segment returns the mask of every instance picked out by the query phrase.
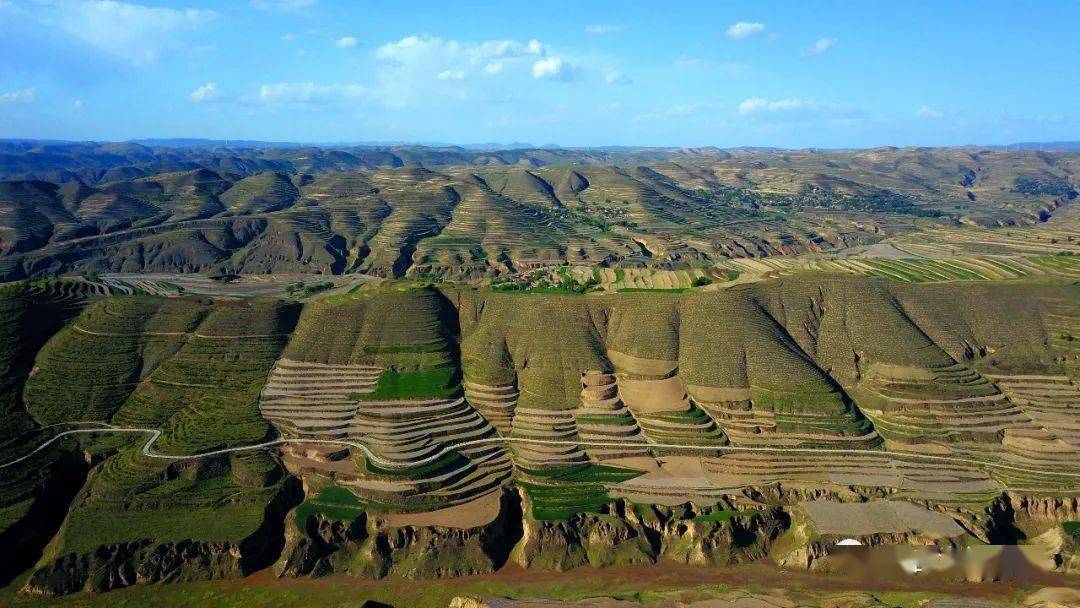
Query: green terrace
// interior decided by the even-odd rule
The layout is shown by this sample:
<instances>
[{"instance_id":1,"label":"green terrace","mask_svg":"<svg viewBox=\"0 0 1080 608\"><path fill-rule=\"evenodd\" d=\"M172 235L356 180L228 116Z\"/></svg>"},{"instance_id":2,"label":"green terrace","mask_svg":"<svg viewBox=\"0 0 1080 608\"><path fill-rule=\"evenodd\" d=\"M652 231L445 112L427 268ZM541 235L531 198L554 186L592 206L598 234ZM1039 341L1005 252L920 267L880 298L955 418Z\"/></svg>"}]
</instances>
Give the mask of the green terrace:
<instances>
[{"instance_id":1,"label":"green terrace","mask_svg":"<svg viewBox=\"0 0 1080 608\"><path fill-rule=\"evenodd\" d=\"M359 401L397 400L428 398L447 398L456 396L461 389L457 381L457 371L449 366L415 371L405 371L385 370L379 376L376 390L371 393L352 393L349 398Z\"/></svg>"},{"instance_id":2,"label":"green terrace","mask_svg":"<svg viewBox=\"0 0 1080 608\"><path fill-rule=\"evenodd\" d=\"M456 451L448 451L429 463L409 468L399 469L382 467L369 461L365 463L366 471L374 475L396 478L422 478L431 473L446 470L450 470L466 466L470 463L466 458Z\"/></svg>"},{"instance_id":3,"label":"green terrace","mask_svg":"<svg viewBox=\"0 0 1080 608\"><path fill-rule=\"evenodd\" d=\"M364 513L366 504L348 489L338 486L328 486L313 498L309 498L296 507L294 519L297 528L303 530L311 516L318 514L325 519L352 521Z\"/></svg>"},{"instance_id":4,"label":"green terrace","mask_svg":"<svg viewBox=\"0 0 1080 608\"><path fill-rule=\"evenodd\" d=\"M600 513L612 500L604 484L621 482L642 475L641 471L590 463L584 463L549 469L518 469L522 473L536 481L516 480L517 485L524 490L531 504L531 514L534 519L546 521L567 519L578 513Z\"/></svg>"}]
</instances>

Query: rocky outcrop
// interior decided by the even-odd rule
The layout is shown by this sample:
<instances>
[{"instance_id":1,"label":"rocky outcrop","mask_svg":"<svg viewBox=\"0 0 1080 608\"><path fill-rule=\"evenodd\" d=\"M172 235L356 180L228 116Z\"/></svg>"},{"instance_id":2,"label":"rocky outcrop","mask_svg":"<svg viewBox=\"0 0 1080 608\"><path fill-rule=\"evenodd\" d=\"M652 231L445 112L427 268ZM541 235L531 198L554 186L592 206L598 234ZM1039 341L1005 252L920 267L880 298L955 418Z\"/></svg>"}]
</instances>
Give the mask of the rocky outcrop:
<instances>
[{"instance_id":1,"label":"rocky outcrop","mask_svg":"<svg viewBox=\"0 0 1080 608\"><path fill-rule=\"evenodd\" d=\"M472 528L457 528L442 526L393 526L377 516L363 515L350 522L326 520L318 516L309 517L303 532L291 528L287 534L286 547L274 570L280 576L322 575L332 572L344 572L367 578L394 576L415 579L490 573L503 565L520 535L521 517L517 494L507 491L502 497L499 516L486 525Z\"/></svg>"},{"instance_id":2,"label":"rocky outcrop","mask_svg":"<svg viewBox=\"0 0 1080 608\"><path fill-rule=\"evenodd\" d=\"M1057 522L1065 520L1080 520L1080 497L1075 496L1069 497L1053 496L1045 497L1020 495L1008 493L1003 496L1009 503L1014 514L1019 518Z\"/></svg>"},{"instance_id":3,"label":"rocky outcrop","mask_svg":"<svg viewBox=\"0 0 1080 608\"><path fill-rule=\"evenodd\" d=\"M191 541L163 544L144 541L100 547L92 553L68 554L53 560L35 571L20 592L27 595L50 596L63 595L80 591L102 592L137 584L202 580L242 575L241 560L242 555L238 546L230 543L204 543Z\"/></svg>"},{"instance_id":4,"label":"rocky outcrop","mask_svg":"<svg viewBox=\"0 0 1080 608\"><path fill-rule=\"evenodd\" d=\"M62 554L38 566L21 589L20 594L51 597L80 591L103 592L138 584L203 580L244 576L266 567L281 553L283 541L284 515L296 503L297 489L295 483L287 482L266 507L261 527L239 542L204 542L193 540L162 542L147 540L100 546L92 552Z\"/></svg>"},{"instance_id":5,"label":"rocky outcrop","mask_svg":"<svg viewBox=\"0 0 1080 608\"><path fill-rule=\"evenodd\" d=\"M782 531L782 520L768 516L737 516L722 521L696 517L710 512L711 508L702 508L689 504L675 507L637 505L632 509L623 501L614 502L610 514L581 514L564 521L537 521L527 517L524 521L524 534L513 555L513 560L527 567L563 570L584 565L599 566L644 564L667 560L685 564L707 566L754 560L763 556L770 541Z\"/></svg>"},{"instance_id":6,"label":"rocky outcrop","mask_svg":"<svg viewBox=\"0 0 1080 608\"><path fill-rule=\"evenodd\" d=\"M392 576L417 579L490 573L509 561L532 568L562 571L586 565L599 566L650 564L664 559L691 565L719 565L756 559L764 555L769 542L782 531L782 520L769 514L736 516L725 520L694 519L710 510L689 505L676 507L629 505L622 500L613 502L603 514L579 514L565 520L542 521L523 515L521 497L513 490L504 492L498 517L485 526L464 529L439 526L390 526L376 517L365 515L350 522L326 520L312 515L303 531L290 530L284 553L274 569L279 576L317 576L336 571L369 578Z\"/></svg>"}]
</instances>

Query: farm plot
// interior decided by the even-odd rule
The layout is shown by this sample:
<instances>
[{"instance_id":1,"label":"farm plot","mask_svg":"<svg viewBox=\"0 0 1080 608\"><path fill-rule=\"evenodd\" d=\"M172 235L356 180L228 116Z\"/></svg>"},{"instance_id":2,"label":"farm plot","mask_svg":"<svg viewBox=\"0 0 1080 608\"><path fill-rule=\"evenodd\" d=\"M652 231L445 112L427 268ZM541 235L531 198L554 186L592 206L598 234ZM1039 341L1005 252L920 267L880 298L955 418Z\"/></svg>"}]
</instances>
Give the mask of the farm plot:
<instances>
[{"instance_id":1,"label":"farm plot","mask_svg":"<svg viewBox=\"0 0 1080 608\"><path fill-rule=\"evenodd\" d=\"M1015 402L1007 391L1000 391L984 377L960 364L930 370L927 378L892 378L881 383L876 396L863 402L863 410L886 439L902 444L932 444L940 446L952 453L987 462L997 462L1016 467L1044 470L1071 470L1080 465L1080 452L1075 445L1064 440L1058 428L1068 434L1070 426L1045 414L1038 404L1032 409L1024 398L1025 383L1020 381L1015 394L1020 400ZM993 469L993 477L1012 487L1043 488L1060 487L1066 481L1015 470Z\"/></svg>"},{"instance_id":2,"label":"farm plot","mask_svg":"<svg viewBox=\"0 0 1080 608\"><path fill-rule=\"evenodd\" d=\"M679 345L680 377L685 379L693 402L712 417L736 444L754 445L777 441L782 445L822 445L836 442L840 446L874 447L881 442L873 427L835 382L813 360L757 299L751 289L687 295L680 320ZM796 311L814 312L803 296L799 306L786 316L793 320ZM717 324L714 319L738 319L737 323ZM822 321L811 317L803 325L812 327Z\"/></svg>"},{"instance_id":3,"label":"farm plot","mask_svg":"<svg viewBox=\"0 0 1080 608\"><path fill-rule=\"evenodd\" d=\"M668 376L651 376L627 372L625 367L616 366L617 396L637 422L648 441L652 443L680 445L726 445L727 439L710 416L691 402L687 394L686 385L673 368ZM641 365L635 365L632 369L642 371ZM623 356L622 361L626 362L627 358Z\"/></svg>"},{"instance_id":4,"label":"farm plot","mask_svg":"<svg viewBox=\"0 0 1080 608\"><path fill-rule=\"evenodd\" d=\"M269 376L260 401L262 414L286 432L297 437L333 438L347 435L347 425L356 413L357 401L352 396L374 392L383 367L367 365L336 365L299 361L284 358L277 361Z\"/></svg>"},{"instance_id":5,"label":"farm plot","mask_svg":"<svg viewBox=\"0 0 1080 608\"><path fill-rule=\"evenodd\" d=\"M806 273L841 273L875 277L901 283L928 283L974 281L1000 281L1044 277L1057 277L1074 278L1079 271L1072 256L1038 256L994 255L963 257L948 255L943 257L895 257L891 258L853 257L792 258L788 257L732 259L717 264L719 269L736 271L742 274L741 282Z\"/></svg>"},{"instance_id":6,"label":"farm plot","mask_svg":"<svg viewBox=\"0 0 1080 608\"><path fill-rule=\"evenodd\" d=\"M466 401L473 407L501 433L506 434L511 433L513 416L520 393L513 384L499 385L489 385L465 380L463 385Z\"/></svg>"},{"instance_id":7,"label":"farm plot","mask_svg":"<svg viewBox=\"0 0 1080 608\"><path fill-rule=\"evenodd\" d=\"M643 472L623 467L586 463L537 470L521 469L521 478L516 483L524 490L529 502L531 516L537 520L554 520L565 519L579 513L600 513L612 500L607 487L635 478Z\"/></svg>"},{"instance_id":8,"label":"farm plot","mask_svg":"<svg viewBox=\"0 0 1080 608\"><path fill-rule=\"evenodd\" d=\"M636 419L619 398L617 380L615 375L593 370L582 373L581 408L574 413L579 436L583 441L606 442L621 442L642 444L646 442ZM647 448L628 446L586 446L585 450L592 459L599 460L622 457L644 456L648 454Z\"/></svg>"},{"instance_id":9,"label":"farm plot","mask_svg":"<svg viewBox=\"0 0 1080 608\"><path fill-rule=\"evenodd\" d=\"M410 511L459 504L493 491L509 477L512 467L506 447L497 443L485 443L448 451L448 446L495 437L497 430L465 398L456 364L456 346L446 327L448 313L439 293L425 288L391 288L330 297L306 306L284 357L278 361L262 394L261 409L286 434L300 438L356 439L369 448L374 457L366 460L361 453L353 453L354 460L327 462L309 459L302 465L385 510L409 507Z\"/></svg>"},{"instance_id":10,"label":"farm plot","mask_svg":"<svg viewBox=\"0 0 1080 608\"><path fill-rule=\"evenodd\" d=\"M41 443L55 430L42 428L24 407L23 388L33 369L35 356L44 343L68 320L77 313L83 300L82 294L69 298L67 294L33 285L18 284L0 287L0 420L0 461L7 462L26 455L26 446ZM63 446L58 445L34 454L21 466L5 468L0 476L0 533L8 550L0 558L0 572L7 572L20 560L33 555L33 545L42 541L40 527L32 525L36 511L46 503L38 497L45 491L70 485L65 481L58 482L54 477L62 477L67 466L59 467Z\"/></svg>"},{"instance_id":11,"label":"farm plot","mask_svg":"<svg viewBox=\"0 0 1080 608\"><path fill-rule=\"evenodd\" d=\"M1080 447L1080 386L1075 385L1067 376L1037 375L989 375L985 376L996 383L1014 404L1044 428L1053 430L1058 437L1074 446Z\"/></svg>"},{"instance_id":12,"label":"farm plot","mask_svg":"<svg viewBox=\"0 0 1080 608\"><path fill-rule=\"evenodd\" d=\"M559 443L550 444L526 442L513 444L515 462L522 466L540 469L545 467L564 466L587 461L588 457L583 448L576 444L580 438L577 423L572 410L554 410L517 407L511 427L512 437L545 442L572 442L571 444Z\"/></svg>"},{"instance_id":13,"label":"farm plot","mask_svg":"<svg viewBox=\"0 0 1080 608\"><path fill-rule=\"evenodd\" d=\"M872 390L875 395L861 403L863 411L874 421L874 425L886 438L901 441L915 442L933 439L943 441L985 441L998 442L1000 433L1011 427L1029 425L1031 421L985 378L964 365L954 364L936 368L923 368L920 372L878 365L877 377L866 380L859 388Z\"/></svg>"},{"instance_id":14,"label":"farm plot","mask_svg":"<svg viewBox=\"0 0 1080 608\"><path fill-rule=\"evenodd\" d=\"M88 308L67 327L51 339L38 355L35 374L28 380L24 395L28 409L43 425L71 421L107 421L134 390L161 362L176 353L209 310L206 304L191 300L157 298L146 296L106 299Z\"/></svg>"},{"instance_id":15,"label":"farm plot","mask_svg":"<svg viewBox=\"0 0 1080 608\"><path fill-rule=\"evenodd\" d=\"M929 539L955 538L964 534L964 530L950 517L906 501L875 500L864 503L844 503L816 500L799 503L799 507L807 513L812 524L819 534L826 537L868 537L876 535L913 533Z\"/></svg>"},{"instance_id":16,"label":"farm plot","mask_svg":"<svg viewBox=\"0 0 1080 608\"><path fill-rule=\"evenodd\" d=\"M779 483L790 485L845 487L892 488L899 497L955 503L986 503L993 500L1003 486L985 472L973 466L961 464L944 464L900 456L888 456L868 450L863 454L798 453L790 455L745 452L726 454L718 458L703 459L703 468L711 484L718 489L730 489Z\"/></svg>"}]
</instances>

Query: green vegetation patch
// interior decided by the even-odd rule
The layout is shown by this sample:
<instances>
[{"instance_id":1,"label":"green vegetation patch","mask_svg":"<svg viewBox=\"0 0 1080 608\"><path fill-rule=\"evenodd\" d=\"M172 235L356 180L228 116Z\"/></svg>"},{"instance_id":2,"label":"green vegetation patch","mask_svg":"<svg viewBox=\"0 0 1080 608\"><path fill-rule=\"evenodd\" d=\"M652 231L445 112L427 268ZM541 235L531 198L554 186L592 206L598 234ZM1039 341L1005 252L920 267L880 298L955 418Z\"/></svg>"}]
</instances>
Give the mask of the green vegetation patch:
<instances>
[{"instance_id":1,"label":"green vegetation patch","mask_svg":"<svg viewBox=\"0 0 1080 608\"><path fill-rule=\"evenodd\" d=\"M376 390L371 393L353 393L350 398L361 401L452 397L458 393L459 387L456 381L456 371L452 368L446 367L404 372L385 370L380 374Z\"/></svg>"},{"instance_id":2,"label":"green vegetation patch","mask_svg":"<svg viewBox=\"0 0 1080 608\"><path fill-rule=\"evenodd\" d=\"M369 461L365 464L368 472L378 475L400 478L423 477L430 473L435 471L456 469L469 462L456 451L450 451L431 462L420 466L403 469L394 469L381 467Z\"/></svg>"},{"instance_id":3,"label":"green vegetation patch","mask_svg":"<svg viewBox=\"0 0 1080 608\"><path fill-rule=\"evenodd\" d=\"M148 539L163 543L188 539L197 541L237 543L256 531L263 522L263 505L245 504L226 504L215 508L164 508L160 505L154 509L120 510L109 508L81 508L76 515L68 518L63 533L63 550L68 553L91 553L101 546Z\"/></svg>"},{"instance_id":4,"label":"green vegetation patch","mask_svg":"<svg viewBox=\"0 0 1080 608\"><path fill-rule=\"evenodd\" d=\"M736 517L755 517L760 515L765 512L759 509L735 510L728 510L719 510L695 516L692 521L699 522L715 522L719 521L724 522L729 521Z\"/></svg>"},{"instance_id":5,"label":"green vegetation patch","mask_svg":"<svg viewBox=\"0 0 1080 608\"><path fill-rule=\"evenodd\" d=\"M599 513L612 499L603 484L618 483L642 475L642 471L591 463L582 463L549 469L521 469L523 473L543 481L539 482L517 481L518 485L524 489L532 506L533 519L546 521L567 519L578 513Z\"/></svg>"},{"instance_id":6,"label":"green vegetation patch","mask_svg":"<svg viewBox=\"0 0 1080 608\"><path fill-rule=\"evenodd\" d=\"M297 528L303 529L311 516L318 514L326 519L345 520L352 520L363 514L365 510L365 505L357 496L347 489L339 486L329 486L321 491L317 496L306 500L297 507L294 520Z\"/></svg>"},{"instance_id":7,"label":"green vegetation patch","mask_svg":"<svg viewBox=\"0 0 1080 608\"><path fill-rule=\"evenodd\" d=\"M612 499L601 484L555 485L542 485L518 481L518 485L524 489L532 505L532 515L534 519L543 521L562 520L567 519L578 513L599 513Z\"/></svg>"},{"instance_id":8,"label":"green vegetation patch","mask_svg":"<svg viewBox=\"0 0 1080 608\"><path fill-rule=\"evenodd\" d=\"M290 295L297 297L310 297L318 293L332 289L335 286L332 280L313 284L307 284L300 282L291 284L286 287L286 292Z\"/></svg>"},{"instance_id":9,"label":"green vegetation patch","mask_svg":"<svg viewBox=\"0 0 1080 608\"><path fill-rule=\"evenodd\" d=\"M642 471L592 463L583 463L548 469L528 469L522 468L521 471L529 476L554 481L592 483L617 483L631 479L643 474Z\"/></svg>"},{"instance_id":10,"label":"green vegetation patch","mask_svg":"<svg viewBox=\"0 0 1080 608\"><path fill-rule=\"evenodd\" d=\"M1080 521L1065 521L1062 525L1065 532L1067 534L1074 537L1080 538Z\"/></svg>"},{"instance_id":11,"label":"green vegetation patch","mask_svg":"<svg viewBox=\"0 0 1080 608\"><path fill-rule=\"evenodd\" d=\"M576 419L579 424L614 425L618 425L623 426L628 425L632 425L634 421L630 416L624 415L579 415Z\"/></svg>"}]
</instances>

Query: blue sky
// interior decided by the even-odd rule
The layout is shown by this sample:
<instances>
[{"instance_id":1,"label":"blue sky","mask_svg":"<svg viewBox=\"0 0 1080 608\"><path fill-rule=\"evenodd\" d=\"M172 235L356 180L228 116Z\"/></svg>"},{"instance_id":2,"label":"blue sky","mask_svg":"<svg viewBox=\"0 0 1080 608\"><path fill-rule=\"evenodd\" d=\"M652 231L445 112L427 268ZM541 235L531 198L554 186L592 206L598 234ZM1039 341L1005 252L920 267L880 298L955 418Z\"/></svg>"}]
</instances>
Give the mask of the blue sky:
<instances>
[{"instance_id":1,"label":"blue sky","mask_svg":"<svg viewBox=\"0 0 1080 608\"><path fill-rule=\"evenodd\" d=\"M151 137L192 137L294 141L530 142L534 144L597 145L860 147L883 145L956 145L1080 139L1080 1L882 2L633 2L627 1L545 2L265 0L209 1L0 0L0 137L115 140Z\"/></svg>"}]
</instances>

